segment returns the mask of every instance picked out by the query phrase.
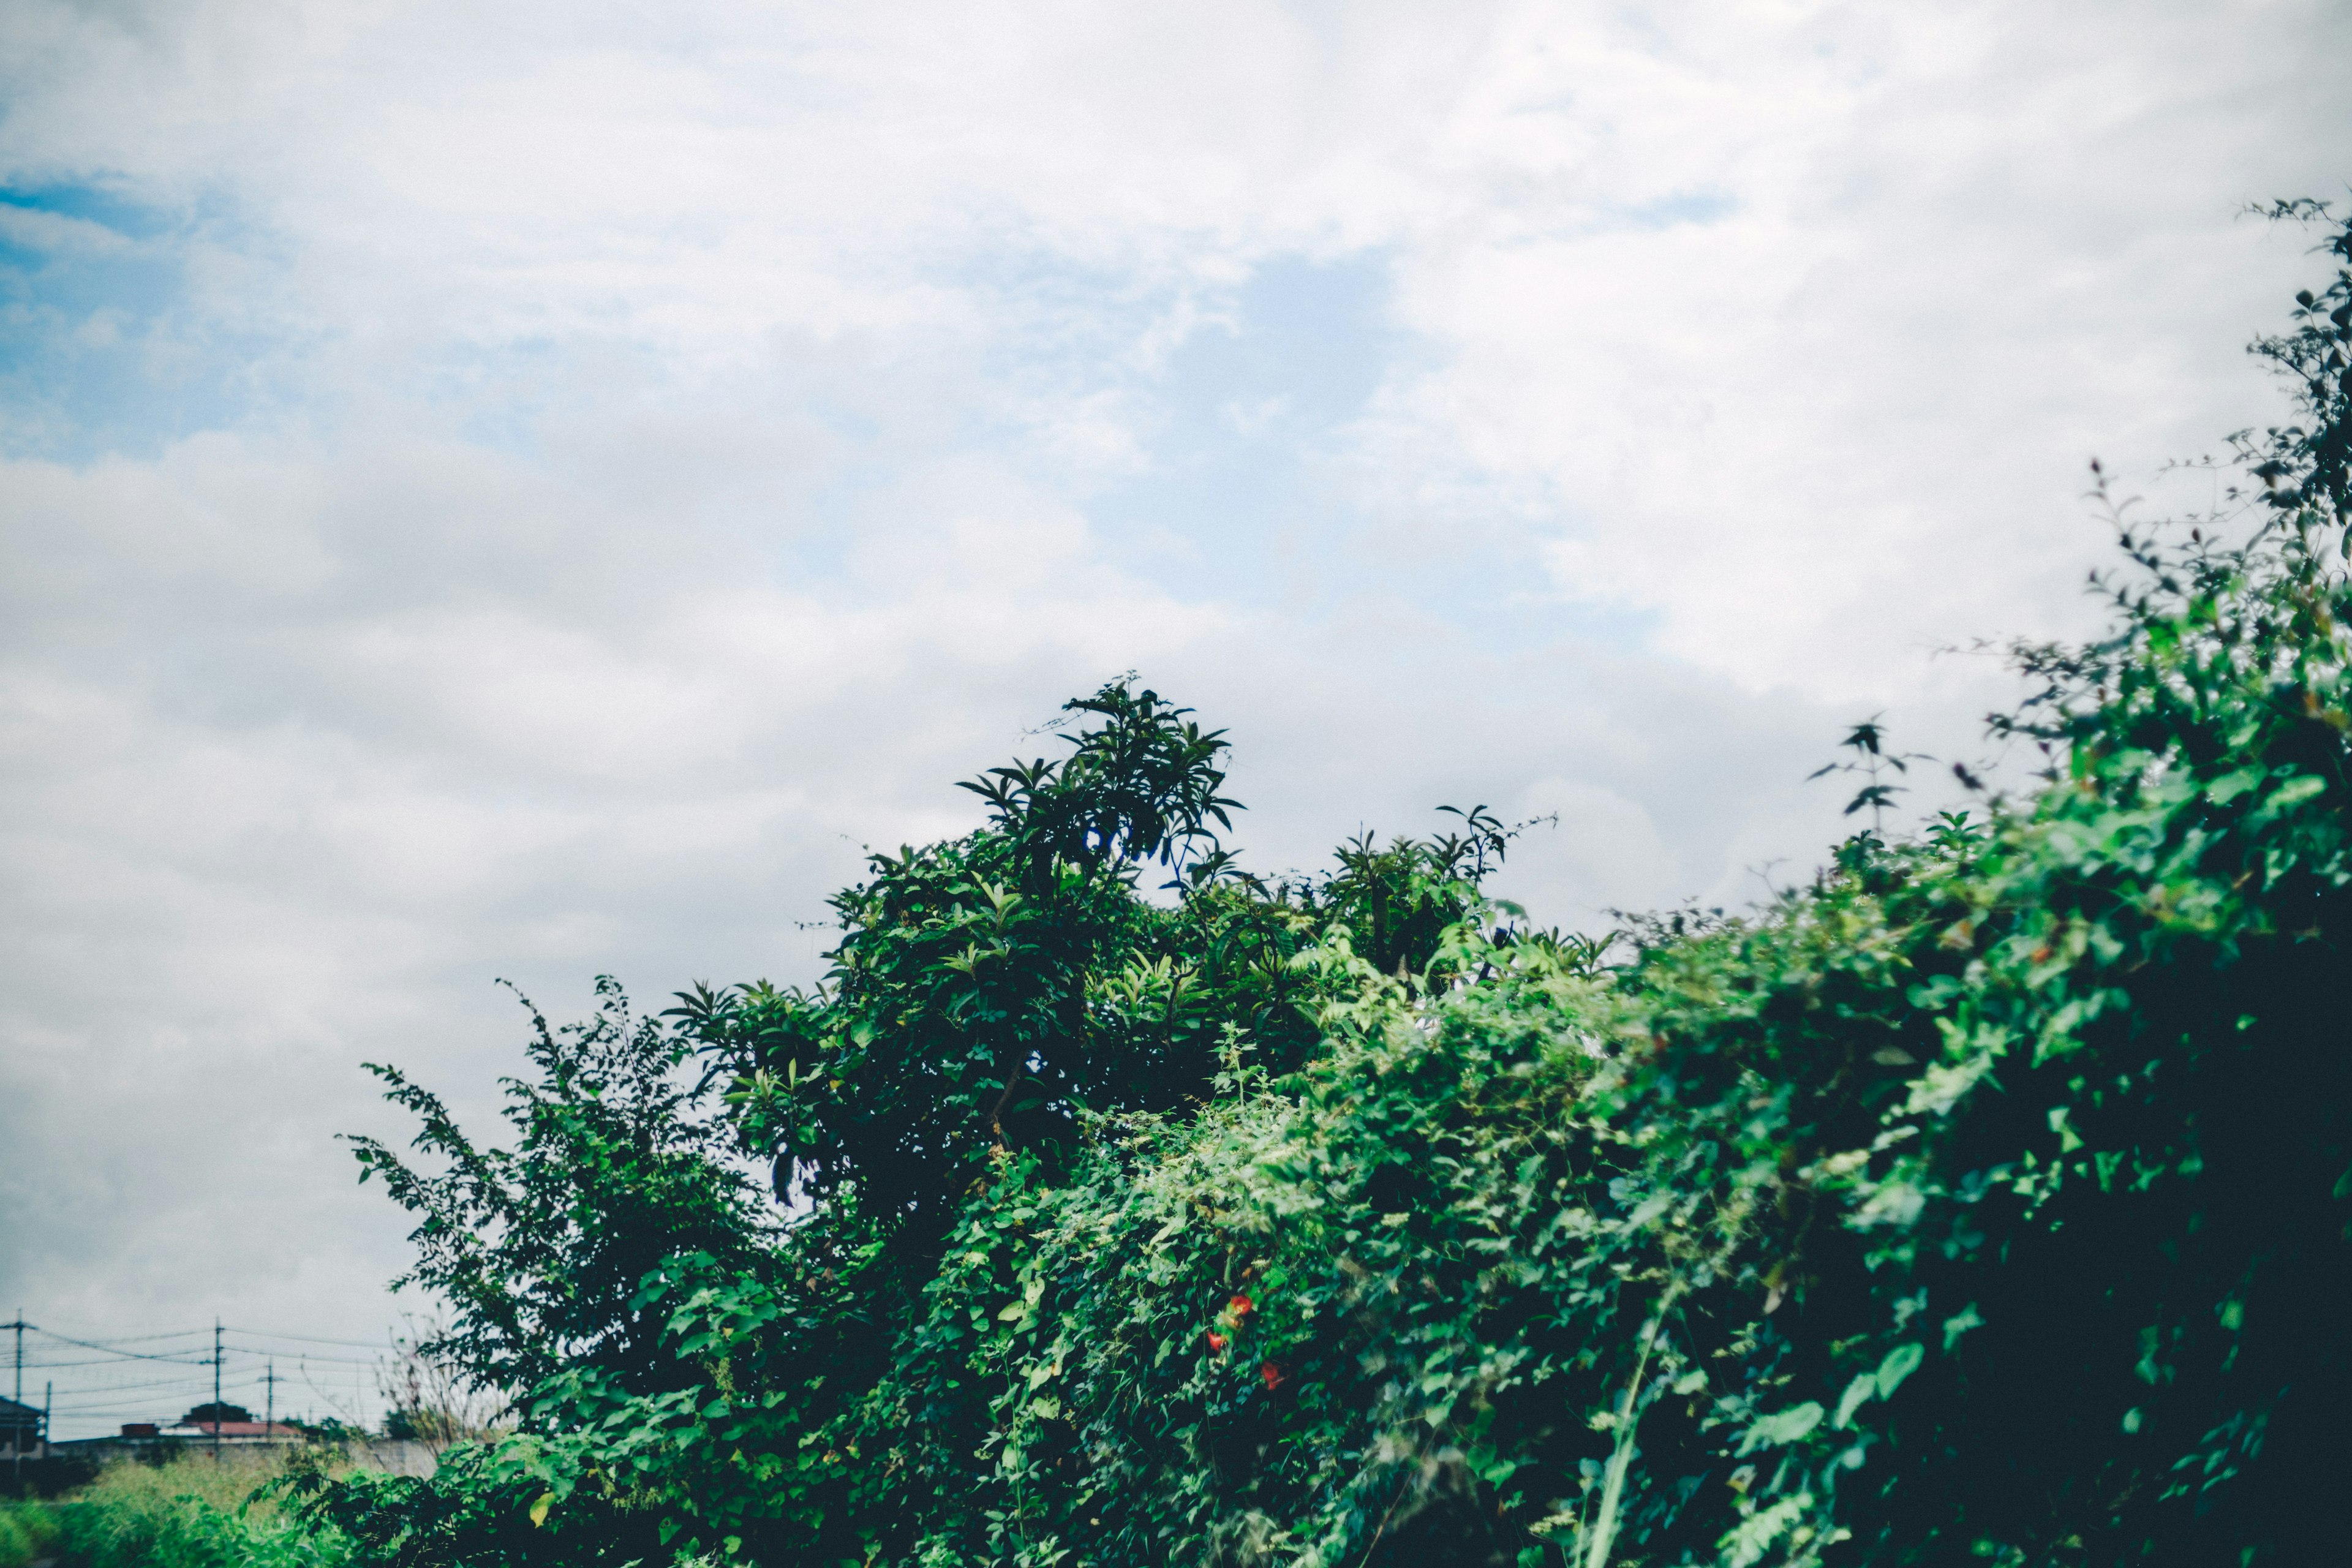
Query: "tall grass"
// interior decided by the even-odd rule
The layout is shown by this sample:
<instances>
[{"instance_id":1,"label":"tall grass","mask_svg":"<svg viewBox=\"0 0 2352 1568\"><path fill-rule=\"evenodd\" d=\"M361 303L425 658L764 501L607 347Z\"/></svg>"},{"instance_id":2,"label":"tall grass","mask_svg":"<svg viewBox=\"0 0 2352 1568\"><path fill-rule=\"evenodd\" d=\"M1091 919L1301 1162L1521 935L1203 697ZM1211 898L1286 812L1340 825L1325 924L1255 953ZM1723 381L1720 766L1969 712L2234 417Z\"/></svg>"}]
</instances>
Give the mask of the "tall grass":
<instances>
[{"instance_id":1,"label":"tall grass","mask_svg":"<svg viewBox=\"0 0 2352 1568\"><path fill-rule=\"evenodd\" d=\"M130 1461L110 1466L89 1485L53 1501L0 1504L0 1568L29 1568L47 1561L60 1568L341 1568L349 1555L338 1538L301 1531L281 1513L274 1496L255 1494L282 1472L283 1462L274 1456L185 1456L158 1467Z\"/></svg>"}]
</instances>

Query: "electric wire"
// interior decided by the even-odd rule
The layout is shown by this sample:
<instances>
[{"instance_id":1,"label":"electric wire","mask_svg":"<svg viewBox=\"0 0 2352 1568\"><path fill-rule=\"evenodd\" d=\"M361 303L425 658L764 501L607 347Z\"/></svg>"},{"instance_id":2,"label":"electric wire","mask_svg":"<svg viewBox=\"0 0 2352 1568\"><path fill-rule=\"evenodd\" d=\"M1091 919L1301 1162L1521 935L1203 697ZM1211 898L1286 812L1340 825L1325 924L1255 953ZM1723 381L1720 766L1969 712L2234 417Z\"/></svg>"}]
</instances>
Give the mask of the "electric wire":
<instances>
[{"instance_id":1,"label":"electric wire","mask_svg":"<svg viewBox=\"0 0 2352 1568\"><path fill-rule=\"evenodd\" d=\"M84 1426L145 1417L163 1426L177 1425L165 1406L193 1410L218 1394L226 1404L264 1406L283 1385L293 1383L347 1419L374 1403L359 1372L378 1371L404 1350L390 1331L381 1342L225 1326L130 1334L71 1334L26 1322L24 1329L38 1347L21 1361L23 1373L66 1384L51 1391L43 1406L53 1420ZM262 1373L257 1363L286 1366L286 1373ZM337 1373L352 1377L349 1388L336 1391ZM368 1356L331 1353L337 1350L375 1352ZM68 1347L89 1354L57 1354ZM166 1368L187 1369L174 1376Z\"/></svg>"}]
</instances>

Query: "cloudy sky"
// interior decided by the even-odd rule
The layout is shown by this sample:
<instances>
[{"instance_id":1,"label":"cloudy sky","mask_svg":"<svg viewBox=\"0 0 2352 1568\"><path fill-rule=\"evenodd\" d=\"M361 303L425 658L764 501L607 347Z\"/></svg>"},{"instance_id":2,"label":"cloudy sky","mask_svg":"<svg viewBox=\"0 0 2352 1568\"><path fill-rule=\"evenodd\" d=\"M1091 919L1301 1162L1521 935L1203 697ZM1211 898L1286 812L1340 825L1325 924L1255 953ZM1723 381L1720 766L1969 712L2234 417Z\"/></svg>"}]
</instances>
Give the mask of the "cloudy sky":
<instances>
[{"instance_id":1,"label":"cloudy sky","mask_svg":"<svg viewBox=\"0 0 2352 1568\"><path fill-rule=\"evenodd\" d=\"M2156 504L2197 505L2210 481L2157 476L2280 406L2242 349L2315 270L2303 237L2239 216L2245 202L2343 192L2352 171L2352 12L2328 0L2031 4L877 5L13 0L0 17L0 1307L85 1338L232 1325L335 1339L382 1335L405 1228L334 1135L399 1132L358 1064L395 1059L480 1117L522 1036L499 975L568 1013L607 970L652 1000L694 978L809 977L824 897L877 847L958 831L974 814L950 782L1022 750L1061 698L1129 669L1232 731L1250 861L1302 867L1356 828L1421 829L1442 801L1562 816L1514 859L1507 889L1561 924L1688 898L1736 904L1811 865L1839 826L1833 786L1803 783L1850 721L1884 710L1906 744L1973 756L1999 666L1939 647L2086 626L2082 579L2106 542L2082 494L2095 453ZM127 1417L125 1394L81 1397L82 1430Z\"/></svg>"}]
</instances>

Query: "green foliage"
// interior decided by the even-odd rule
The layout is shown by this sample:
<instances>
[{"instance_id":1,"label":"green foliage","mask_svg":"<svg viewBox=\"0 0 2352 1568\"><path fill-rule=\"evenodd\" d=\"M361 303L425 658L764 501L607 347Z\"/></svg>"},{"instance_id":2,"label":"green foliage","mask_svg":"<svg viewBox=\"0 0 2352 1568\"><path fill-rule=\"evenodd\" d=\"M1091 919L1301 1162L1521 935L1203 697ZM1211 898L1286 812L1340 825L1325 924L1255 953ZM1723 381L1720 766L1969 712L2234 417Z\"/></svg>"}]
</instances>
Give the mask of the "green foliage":
<instances>
[{"instance_id":1,"label":"green foliage","mask_svg":"<svg viewBox=\"0 0 2352 1568\"><path fill-rule=\"evenodd\" d=\"M253 1495L271 1479L275 1466L232 1458L216 1462L207 1458L184 1458L159 1467L127 1461L110 1466L88 1486L55 1502L0 1504L0 1568L27 1568L45 1560L64 1568L341 1568L350 1561L348 1543L332 1529L307 1528L285 1515L269 1497Z\"/></svg>"},{"instance_id":2,"label":"green foliage","mask_svg":"<svg viewBox=\"0 0 2352 1568\"><path fill-rule=\"evenodd\" d=\"M761 1254L771 1228L752 1202L751 1185L721 1156L725 1141L674 1076L686 1047L650 1020L632 1020L625 998L610 980L599 979L600 1009L593 1021L555 1030L534 1009L530 1053L540 1081L505 1080L515 1149L476 1149L438 1100L389 1066L369 1068L424 1124L414 1145L445 1162L440 1173L423 1174L373 1138L353 1139L363 1181L380 1174L394 1199L419 1215L417 1264L396 1284L421 1283L453 1304L455 1321L416 1348L422 1355L459 1364L484 1387L527 1387L570 1366L593 1365L649 1391L675 1379L675 1364L659 1345L659 1328L629 1307L638 1281L678 1247L703 1249L749 1267Z\"/></svg>"},{"instance_id":3,"label":"green foliage","mask_svg":"<svg viewBox=\"0 0 2352 1568\"><path fill-rule=\"evenodd\" d=\"M55 1511L49 1505L36 1501L0 1502L0 1568L29 1568L33 1563L53 1558L60 1533Z\"/></svg>"},{"instance_id":4,"label":"green foliage","mask_svg":"<svg viewBox=\"0 0 2352 1568\"><path fill-rule=\"evenodd\" d=\"M422 1177L373 1143L362 1154L424 1218L419 1278L449 1292L474 1375L523 1394L518 1432L456 1451L434 1479L320 1480L302 1506L382 1563L1351 1564L2306 1563L2330 1552L2352 1383L2352 1059L2337 1000L2352 911L2352 587L2343 574L2352 228L2329 289L2301 297L2294 335L2257 344L2305 393L2306 421L2241 443L2250 483L2232 511L2164 531L2116 521L2127 568L2105 581L2116 627L2091 647L2019 648L2037 693L2000 726L2045 750L2048 774L2028 796L1946 814L1914 838L1882 832L1902 764L1874 720L1848 737L1874 828L1846 841L1813 884L1748 917L1658 917L1597 942L1534 931L1479 890L1513 831L1477 808L1454 837L1349 844L1330 874L1271 882L1242 873L1223 844L1222 737L1125 685L1083 700L1071 758L989 774L992 825L960 841L883 857L835 904L844 934L822 986L697 988L658 1029L539 1030L541 1084L516 1087L520 1151L476 1152L428 1096L392 1077L451 1173ZM771 1166L782 1212L762 1212L733 1173L740 1156ZM590 1041L627 1071L578 1072L562 1041Z\"/></svg>"},{"instance_id":5,"label":"green foliage","mask_svg":"<svg viewBox=\"0 0 2352 1568\"><path fill-rule=\"evenodd\" d=\"M1109 862L1179 863L1203 843L1215 851L1210 820L1230 828L1227 808L1239 804L1216 793L1224 782L1223 731L1205 732L1149 689L1135 694L1123 681L1065 704L1065 712L1093 715L1103 721L1066 738L1075 752L1058 765L1039 761L992 769L980 779L959 785L988 801L998 826L1008 836L1023 871L1052 879L1056 860L1093 868Z\"/></svg>"}]
</instances>

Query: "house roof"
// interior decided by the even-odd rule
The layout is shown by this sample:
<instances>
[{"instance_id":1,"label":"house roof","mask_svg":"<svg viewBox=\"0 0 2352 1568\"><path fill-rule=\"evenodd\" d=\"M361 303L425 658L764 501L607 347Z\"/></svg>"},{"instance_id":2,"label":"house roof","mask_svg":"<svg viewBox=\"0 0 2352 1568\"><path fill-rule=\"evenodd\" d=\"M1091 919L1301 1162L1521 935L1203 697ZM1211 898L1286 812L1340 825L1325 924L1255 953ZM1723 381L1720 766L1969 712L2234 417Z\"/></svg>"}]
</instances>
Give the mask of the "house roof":
<instances>
[{"instance_id":1,"label":"house roof","mask_svg":"<svg viewBox=\"0 0 2352 1568\"><path fill-rule=\"evenodd\" d=\"M184 1421L171 1424L163 1429L174 1434L194 1433L206 1436L216 1435L223 1437L291 1437L299 1436L297 1429L286 1424L274 1424L249 1421L198 1422Z\"/></svg>"},{"instance_id":2,"label":"house roof","mask_svg":"<svg viewBox=\"0 0 2352 1568\"><path fill-rule=\"evenodd\" d=\"M38 1420L42 1414L38 1407L0 1396L0 1423L13 1426L21 1424L27 1419Z\"/></svg>"}]
</instances>

